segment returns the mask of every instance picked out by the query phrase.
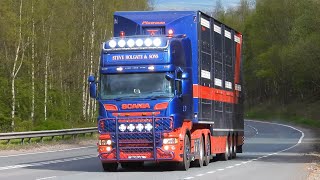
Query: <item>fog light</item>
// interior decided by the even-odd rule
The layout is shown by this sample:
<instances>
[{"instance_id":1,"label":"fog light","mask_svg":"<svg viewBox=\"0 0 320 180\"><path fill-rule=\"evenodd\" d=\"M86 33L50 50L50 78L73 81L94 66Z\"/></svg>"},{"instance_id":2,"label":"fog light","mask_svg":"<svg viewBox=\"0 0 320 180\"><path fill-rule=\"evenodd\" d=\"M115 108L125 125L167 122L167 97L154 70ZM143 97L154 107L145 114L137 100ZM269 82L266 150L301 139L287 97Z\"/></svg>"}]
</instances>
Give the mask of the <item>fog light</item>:
<instances>
[{"instance_id":1,"label":"fog light","mask_svg":"<svg viewBox=\"0 0 320 180\"><path fill-rule=\"evenodd\" d=\"M153 127L150 123L148 123L145 125L145 129L148 131L151 131Z\"/></svg>"},{"instance_id":2,"label":"fog light","mask_svg":"<svg viewBox=\"0 0 320 180\"><path fill-rule=\"evenodd\" d=\"M107 152L110 152L111 151L111 147L109 146L107 146L106 149Z\"/></svg>"},{"instance_id":3,"label":"fog light","mask_svg":"<svg viewBox=\"0 0 320 180\"><path fill-rule=\"evenodd\" d=\"M119 127L119 130L122 132L124 132L126 129L127 128L125 124L121 124Z\"/></svg>"},{"instance_id":4,"label":"fog light","mask_svg":"<svg viewBox=\"0 0 320 180\"><path fill-rule=\"evenodd\" d=\"M107 140L106 144L109 145L113 144L111 143L113 142L109 139L110 140Z\"/></svg>"},{"instance_id":5,"label":"fog light","mask_svg":"<svg viewBox=\"0 0 320 180\"><path fill-rule=\"evenodd\" d=\"M127 128L130 132L134 131L135 127L133 124L129 124L127 127Z\"/></svg>"},{"instance_id":6,"label":"fog light","mask_svg":"<svg viewBox=\"0 0 320 180\"><path fill-rule=\"evenodd\" d=\"M140 122L136 127L136 128L140 133L144 128L144 127Z\"/></svg>"}]
</instances>

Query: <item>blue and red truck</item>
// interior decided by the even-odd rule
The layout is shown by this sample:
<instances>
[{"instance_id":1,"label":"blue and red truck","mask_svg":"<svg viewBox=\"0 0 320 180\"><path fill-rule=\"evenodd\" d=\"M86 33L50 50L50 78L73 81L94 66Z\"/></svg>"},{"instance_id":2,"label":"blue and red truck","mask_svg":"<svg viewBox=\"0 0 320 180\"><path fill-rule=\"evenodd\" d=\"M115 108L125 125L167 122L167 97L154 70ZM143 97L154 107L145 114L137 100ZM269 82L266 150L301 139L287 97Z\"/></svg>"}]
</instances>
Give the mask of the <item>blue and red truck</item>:
<instances>
[{"instance_id":1,"label":"blue and red truck","mask_svg":"<svg viewBox=\"0 0 320 180\"><path fill-rule=\"evenodd\" d=\"M241 60L242 35L230 27L199 11L146 11L144 12L114 12L114 37L103 43L102 47L99 77L98 81L93 75L89 75L90 93L91 97L97 99L99 106L98 125L99 135L98 150L100 160L105 171L116 171L120 163L123 168L141 166L146 161L161 162L173 162L178 169L186 170L191 166L207 166L214 156L221 160L227 160L236 157L236 153L241 153L242 149L244 133L243 106L244 97L242 83Z\"/></svg>"}]
</instances>

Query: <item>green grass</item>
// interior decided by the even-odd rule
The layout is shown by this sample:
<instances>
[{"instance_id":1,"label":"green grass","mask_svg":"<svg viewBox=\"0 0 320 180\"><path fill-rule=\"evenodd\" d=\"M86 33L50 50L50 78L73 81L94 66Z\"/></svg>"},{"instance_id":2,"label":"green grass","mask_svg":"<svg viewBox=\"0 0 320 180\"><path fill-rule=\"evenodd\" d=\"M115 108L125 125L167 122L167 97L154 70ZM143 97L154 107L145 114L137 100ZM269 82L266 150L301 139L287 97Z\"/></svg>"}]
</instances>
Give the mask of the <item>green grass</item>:
<instances>
[{"instance_id":1,"label":"green grass","mask_svg":"<svg viewBox=\"0 0 320 180\"><path fill-rule=\"evenodd\" d=\"M305 102L293 103L286 105L279 105L276 103L272 103L268 103L260 104L252 107L246 108L245 114L245 118L249 119L270 120L284 121L303 126L315 128L320 128L320 115L319 111L320 107L320 102L307 103Z\"/></svg>"}]
</instances>

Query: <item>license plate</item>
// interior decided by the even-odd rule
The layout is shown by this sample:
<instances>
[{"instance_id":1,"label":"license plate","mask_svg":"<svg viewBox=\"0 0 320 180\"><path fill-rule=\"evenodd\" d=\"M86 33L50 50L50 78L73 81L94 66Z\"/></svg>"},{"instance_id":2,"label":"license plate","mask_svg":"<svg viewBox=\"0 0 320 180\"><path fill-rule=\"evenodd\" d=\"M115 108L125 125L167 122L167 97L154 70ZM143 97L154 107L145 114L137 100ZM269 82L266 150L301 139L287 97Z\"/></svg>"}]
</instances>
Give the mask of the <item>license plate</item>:
<instances>
[{"instance_id":1,"label":"license plate","mask_svg":"<svg viewBox=\"0 0 320 180\"><path fill-rule=\"evenodd\" d=\"M145 159L147 157L145 156L128 156L129 159Z\"/></svg>"}]
</instances>

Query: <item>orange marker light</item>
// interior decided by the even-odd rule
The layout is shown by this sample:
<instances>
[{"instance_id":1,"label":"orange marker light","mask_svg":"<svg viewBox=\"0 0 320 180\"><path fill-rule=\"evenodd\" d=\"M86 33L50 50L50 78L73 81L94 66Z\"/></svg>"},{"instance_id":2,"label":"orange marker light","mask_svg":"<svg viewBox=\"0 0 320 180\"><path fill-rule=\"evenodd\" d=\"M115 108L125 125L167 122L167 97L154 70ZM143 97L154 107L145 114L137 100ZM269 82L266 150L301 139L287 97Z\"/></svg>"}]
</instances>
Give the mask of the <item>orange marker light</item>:
<instances>
[{"instance_id":1,"label":"orange marker light","mask_svg":"<svg viewBox=\"0 0 320 180\"><path fill-rule=\"evenodd\" d=\"M117 111L118 109L116 105L110 104L104 104L104 108L108 111Z\"/></svg>"},{"instance_id":2,"label":"orange marker light","mask_svg":"<svg viewBox=\"0 0 320 180\"><path fill-rule=\"evenodd\" d=\"M169 29L168 32L168 36L171 36L172 37L174 33L172 29Z\"/></svg>"},{"instance_id":3,"label":"orange marker light","mask_svg":"<svg viewBox=\"0 0 320 180\"><path fill-rule=\"evenodd\" d=\"M162 102L164 103L159 103L154 106L154 110L159 110L166 109L168 106L168 102Z\"/></svg>"}]
</instances>

